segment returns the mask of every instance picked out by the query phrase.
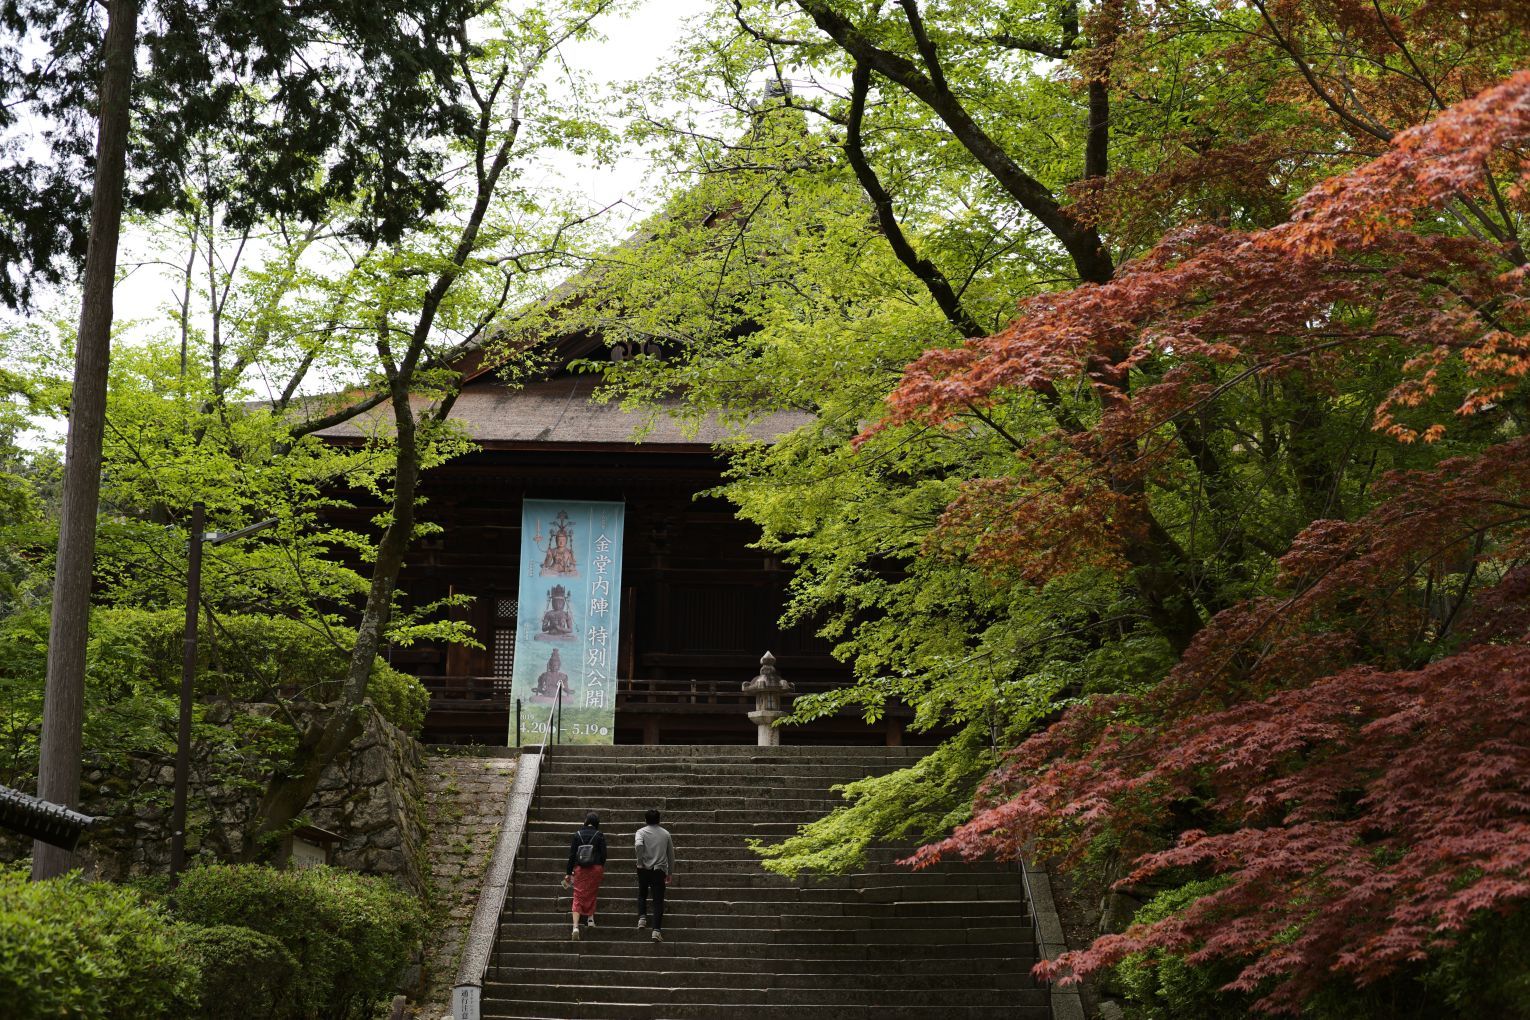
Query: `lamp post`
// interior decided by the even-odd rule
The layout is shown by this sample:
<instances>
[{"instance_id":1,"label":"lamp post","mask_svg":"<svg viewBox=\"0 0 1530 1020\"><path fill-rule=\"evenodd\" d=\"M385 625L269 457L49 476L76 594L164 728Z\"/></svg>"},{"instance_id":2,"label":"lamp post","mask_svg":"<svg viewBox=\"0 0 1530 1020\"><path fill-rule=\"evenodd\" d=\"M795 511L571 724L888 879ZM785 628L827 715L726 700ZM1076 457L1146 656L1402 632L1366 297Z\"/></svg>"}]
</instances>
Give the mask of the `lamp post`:
<instances>
[{"instance_id":1,"label":"lamp post","mask_svg":"<svg viewBox=\"0 0 1530 1020\"><path fill-rule=\"evenodd\" d=\"M173 889L185 865L185 836L190 762L193 686L197 656L197 635L203 546L223 544L275 525L278 519L270 518L230 533L203 532L205 521L205 505L199 501L192 506L188 544L187 596L183 642L183 664L181 681L172 815L170 884Z\"/></svg>"}]
</instances>

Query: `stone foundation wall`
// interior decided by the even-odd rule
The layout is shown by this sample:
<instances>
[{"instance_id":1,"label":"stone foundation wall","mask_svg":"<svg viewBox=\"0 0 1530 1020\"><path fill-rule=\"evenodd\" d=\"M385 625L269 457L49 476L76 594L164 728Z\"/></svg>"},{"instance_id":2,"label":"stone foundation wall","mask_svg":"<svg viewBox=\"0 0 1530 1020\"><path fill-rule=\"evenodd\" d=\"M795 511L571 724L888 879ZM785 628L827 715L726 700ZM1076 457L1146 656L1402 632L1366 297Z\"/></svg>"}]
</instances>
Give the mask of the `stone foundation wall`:
<instances>
[{"instance_id":1,"label":"stone foundation wall","mask_svg":"<svg viewBox=\"0 0 1530 1020\"><path fill-rule=\"evenodd\" d=\"M426 819L422 780L422 745L368 707L367 725L351 749L327 769L306 812L314 825L345 837L335 851L334 864L370 874L391 875L416 892L425 893L429 886L429 863L426 853Z\"/></svg>"}]
</instances>

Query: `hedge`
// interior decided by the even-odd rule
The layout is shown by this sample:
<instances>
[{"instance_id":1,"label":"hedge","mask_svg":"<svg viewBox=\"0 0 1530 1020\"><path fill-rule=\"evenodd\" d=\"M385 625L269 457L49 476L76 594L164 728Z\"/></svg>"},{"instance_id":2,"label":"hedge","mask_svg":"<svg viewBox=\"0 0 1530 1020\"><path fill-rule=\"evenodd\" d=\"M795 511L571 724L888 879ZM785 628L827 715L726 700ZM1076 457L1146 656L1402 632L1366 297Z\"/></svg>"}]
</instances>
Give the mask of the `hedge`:
<instances>
[{"instance_id":1,"label":"hedge","mask_svg":"<svg viewBox=\"0 0 1530 1020\"><path fill-rule=\"evenodd\" d=\"M289 998L298 966L292 955L278 939L249 928L233 925L200 926L182 923L179 927L181 941L199 968L198 997L201 1004L197 1014L203 1020L255 1020L291 1014Z\"/></svg>"},{"instance_id":2,"label":"hedge","mask_svg":"<svg viewBox=\"0 0 1530 1020\"><path fill-rule=\"evenodd\" d=\"M294 965L290 978L277 991L276 1020L349 1020L369 1017L394 990L399 976L424 933L426 914L418 900L387 880L324 867L293 871L278 871L252 864L200 867L185 874L175 895L175 913L179 919L202 926L237 925L271 938L287 951Z\"/></svg>"},{"instance_id":3,"label":"hedge","mask_svg":"<svg viewBox=\"0 0 1530 1020\"><path fill-rule=\"evenodd\" d=\"M77 874L34 884L20 870L0 873L0 1004L0 1012L13 1020L116 1020L127 1016L147 1020L195 1015L200 979L196 960L184 953L178 930L160 907L146 901L133 889L83 880Z\"/></svg>"}]
</instances>

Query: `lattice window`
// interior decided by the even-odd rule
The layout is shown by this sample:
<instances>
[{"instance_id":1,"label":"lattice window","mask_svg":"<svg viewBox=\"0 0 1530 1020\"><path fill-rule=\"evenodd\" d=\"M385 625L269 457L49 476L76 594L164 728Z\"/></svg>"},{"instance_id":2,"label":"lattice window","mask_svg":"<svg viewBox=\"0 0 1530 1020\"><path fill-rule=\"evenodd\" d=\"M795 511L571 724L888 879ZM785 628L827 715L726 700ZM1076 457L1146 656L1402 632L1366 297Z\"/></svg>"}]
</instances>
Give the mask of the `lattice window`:
<instances>
[{"instance_id":1,"label":"lattice window","mask_svg":"<svg viewBox=\"0 0 1530 1020\"><path fill-rule=\"evenodd\" d=\"M501 597L497 599L496 608L496 614L498 619L503 620L514 620L518 612L518 600L514 598Z\"/></svg>"},{"instance_id":2,"label":"lattice window","mask_svg":"<svg viewBox=\"0 0 1530 1020\"><path fill-rule=\"evenodd\" d=\"M513 674L515 642L515 628L502 627L495 630L493 645L494 676L508 678Z\"/></svg>"}]
</instances>

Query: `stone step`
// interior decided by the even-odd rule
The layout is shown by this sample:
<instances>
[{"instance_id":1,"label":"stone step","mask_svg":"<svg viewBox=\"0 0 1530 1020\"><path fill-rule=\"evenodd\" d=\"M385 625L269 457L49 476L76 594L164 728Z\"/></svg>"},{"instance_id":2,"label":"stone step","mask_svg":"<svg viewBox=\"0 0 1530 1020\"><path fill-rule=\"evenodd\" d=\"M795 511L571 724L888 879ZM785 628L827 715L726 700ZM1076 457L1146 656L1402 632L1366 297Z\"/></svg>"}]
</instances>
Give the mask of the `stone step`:
<instances>
[{"instance_id":1,"label":"stone step","mask_svg":"<svg viewBox=\"0 0 1530 1020\"><path fill-rule=\"evenodd\" d=\"M749 848L743 839L737 839L730 845L721 838L700 838L692 842L685 842L676 834L676 875L714 868L724 870L730 865L745 865L757 869L762 867L762 859ZM567 833L545 832L529 833L528 868L536 866L534 862L557 862L566 865L569 840ZM624 844L608 844L607 869L632 866L632 849ZM892 866L913 851L901 850L896 852L868 854L868 862L874 866Z\"/></svg>"},{"instance_id":2,"label":"stone step","mask_svg":"<svg viewBox=\"0 0 1530 1020\"><path fill-rule=\"evenodd\" d=\"M1032 931L1028 925L1014 922L1005 924L988 919L982 923L952 928L910 927L832 927L828 925L799 923L786 927L743 928L739 926L689 927L671 926L666 915L666 934L684 938L687 943L874 946L889 945L1008 947L1031 943ZM570 925L567 919L541 923L516 922L502 927L500 939L536 943L568 939ZM597 928L592 941L637 943L642 933L625 927L611 929Z\"/></svg>"},{"instance_id":3,"label":"stone step","mask_svg":"<svg viewBox=\"0 0 1530 1020\"><path fill-rule=\"evenodd\" d=\"M836 988L789 988L757 982L751 985L724 987L667 986L646 982L630 985L580 984L565 985L543 982L534 987L492 986L484 989L484 1001L517 1005L528 1000L579 1005L611 999L672 1005L710 1003L728 1006L774 1005L866 1005L883 997L866 989ZM1023 1004L1044 1004L1046 993L1033 989L968 989L901 989L897 997L901 1006L931 1008L951 1005L1001 1007Z\"/></svg>"},{"instance_id":4,"label":"stone step","mask_svg":"<svg viewBox=\"0 0 1530 1020\"><path fill-rule=\"evenodd\" d=\"M752 896L747 902L736 899L738 891L725 889L698 891L674 889L666 897L666 911L672 915L713 913L760 914L782 917L836 916L855 917L926 917L945 912L966 917L1000 917L1022 919L1028 916L1023 899L985 899L975 897L953 897L949 890L939 898L852 895L838 896ZM519 891L502 916L506 923L543 912L566 912L571 909L569 896L553 887L534 890ZM630 882L620 887L604 886L598 897L598 914L635 918L635 886Z\"/></svg>"},{"instance_id":5,"label":"stone step","mask_svg":"<svg viewBox=\"0 0 1530 1020\"><path fill-rule=\"evenodd\" d=\"M682 796L667 794L656 797L634 796L609 790L593 793L586 791L570 794L545 790L534 806L539 817L548 817L581 814L590 810L600 812L603 820L630 817L642 826L644 814L649 808L658 808L666 825L693 816L700 821L719 812L739 812L749 819L761 810L813 817L823 812L825 804L833 803L833 798L824 795L786 796L775 791L739 790L729 791L708 791Z\"/></svg>"},{"instance_id":6,"label":"stone step","mask_svg":"<svg viewBox=\"0 0 1530 1020\"><path fill-rule=\"evenodd\" d=\"M671 1004L653 1004L646 1002L566 1003L554 1001L521 1000L513 1003L493 1004L485 1002L483 1016L497 1020L723 1020L898 1020L1050 1020L1050 1007L1029 1002L1002 1006L970 1006L950 1004L908 1007L880 1004L772 1004L730 1005L721 1003Z\"/></svg>"},{"instance_id":7,"label":"stone step","mask_svg":"<svg viewBox=\"0 0 1530 1020\"><path fill-rule=\"evenodd\" d=\"M884 774L912 766L916 762L885 759L836 758L763 760L757 759L706 759L690 757L642 758L619 760L572 759L553 757L542 762L541 771L551 778L574 773L590 775L602 770L623 770L634 777L670 774L689 774L707 776L731 776L742 779L760 776L800 777L837 774Z\"/></svg>"},{"instance_id":8,"label":"stone step","mask_svg":"<svg viewBox=\"0 0 1530 1020\"><path fill-rule=\"evenodd\" d=\"M793 879L763 871L758 861L682 861L667 890L672 897L715 898L791 903L821 901L883 903L898 900L1022 900L1024 890L1013 875L912 872L890 869L856 875L831 877L816 881L806 874ZM566 854L554 859L526 861L526 870L516 873L513 896L568 895L560 889L566 870ZM601 889L602 895L636 889L636 869L629 863L608 863Z\"/></svg>"},{"instance_id":9,"label":"stone step","mask_svg":"<svg viewBox=\"0 0 1530 1020\"><path fill-rule=\"evenodd\" d=\"M630 785L629 792L615 795L628 801L639 819L649 807L656 807L664 814L683 809L691 802L708 798L744 798L756 806L766 807L775 799L788 798L801 803L799 808L819 815L828 806L838 806L844 803L843 795L833 789L837 782L821 779L809 779L800 781L783 781L766 785L730 781L687 783L656 781ZM606 800L613 792L595 779L573 782L557 781L544 786L534 808L540 810L542 802L557 799L584 801L590 798Z\"/></svg>"},{"instance_id":10,"label":"stone step","mask_svg":"<svg viewBox=\"0 0 1530 1020\"><path fill-rule=\"evenodd\" d=\"M758 812L689 812L682 818L664 818L663 825L678 839L680 835L730 837L742 839L758 836L776 837L796 834L805 820L814 816L799 812L765 811ZM643 825L640 815L635 823L620 824L624 819L610 811L602 811L598 805L592 808L602 819L601 831L606 835L608 846L632 847L634 832ZM531 833L553 832L561 834L565 843L570 842L574 830L583 818L583 814L550 815L544 811L527 823Z\"/></svg>"},{"instance_id":11,"label":"stone step","mask_svg":"<svg viewBox=\"0 0 1530 1020\"><path fill-rule=\"evenodd\" d=\"M992 917L1023 919L1028 916L1022 899L985 900L975 897L953 898L949 891L941 899L915 899L892 896L881 899L863 896L754 897L742 903L734 898L735 890L692 892L675 889L666 897L666 912L672 915L724 913L796 918L817 917L868 917L872 918L929 917L945 912L965 918ZM537 913L565 913L571 909L571 897L553 887L518 894L503 914L504 923L523 920ZM603 886L598 897L598 914L636 918L634 884L619 887Z\"/></svg>"},{"instance_id":12,"label":"stone step","mask_svg":"<svg viewBox=\"0 0 1530 1020\"><path fill-rule=\"evenodd\" d=\"M631 797L647 797L677 792L692 795L707 791L726 791L736 794L777 789L803 789L831 794L831 788L887 773L887 769L839 765L799 765L768 768L746 765L698 766L632 762L617 766L634 787ZM551 766L538 783L547 783L542 792L564 792L601 775L610 775L610 767L572 763Z\"/></svg>"},{"instance_id":13,"label":"stone step","mask_svg":"<svg viewBox=\"0 0 1530 1020\"><path fill-rule=\"evenodd\" d=\"M855 898L821 897L788 903L761 898L737 899L721 895L700 896L688 891L683 896L678 894L666 898L666 916L676 917L779 918L786 914L794 918L858 918L890 923L896 919L934 920L964 923L974 918L997 917L1012 919L1026 917L1023 900L925 900L869 902ZM516 922L534 920L539 913L568 915L570 897L565 893L555 896L551 889L537 896L516 900ZM629 885L622 895L610 887L602 887L599 899L601 912L625 913L635 918L635 890Z\"/></svg>"},{"instance_id":14,"label":"stone step","mask_svg":"<svg viewBox=\"0 0 1530 1020\"><path fill-rule=\"evenodd\" d=\"M533 848L558 847L566 851L570 844L575 830L575 825L565 820L545 820L534 817L528 821L527 839ZM874 846L867 849L864 859L878 866L893 864L908 857L917 849L914 844L895 846ZM608 849L628 851L632 849L631 832L606 832ZM741 840L750 834L746 823L737 823L732 828L705 834L721 839L732 833ZM924 871L942 868L970 869L974 865L952 858L948 858L930 868L918 869ZM706 850L714 840L699 839L691 849ZM678 844L682 831L672 831Z\"/></svg>"},{"instance_id":15,"label":"stone step","mask_svg":"<svg viewBox=\"0 0 1530 1020\"><path fill-rule=\"evenodd\" d=\"M919 760L933 748L914 746L889 747L878 745L782 745L767 747L746 744L660 745L616 744L553 744L548 749L549 756L558 759L586 758L600 760L635 758L644 759L686 757L709 761L742 758L773 760L787 760L805 758L898 760L902 761Z\"/></svg>"},{"instance_id":16,"label":"stone step","mask_svg":"<svg viewBox=\"0 0 1530 1020\"><path fill-rule=\"evenodd\" d=\"M894 913L888 910L842 913L795 911L789 916L795 930L868 930L887 931L903 929L933 932L954 929L965 930L976 924L996 926L1017 925L1029 930L1029 918L1022 913L971 910L964 907L959 911L912 913ZM726 910L726 904L719 901L719 911L688 909L674 909L666 902L665 918L667 926L693 930L712 929L738 931L779 928L785 919L781 910L757 911ZM506 937L515 937L522 925L568 926L571 908L566 900L561 908L545 905L540 909L518 911L513 918L502 920L501 931ZM619 916L625 922L635 914L629 903L626 910L606 914L607 920ZM597 915L604 909L609 910L610 904L597 904Z\"/></svg>"},{"instance_id":17,"label":"stone step","mask_svg":"<svg viewBox=\"0 0 1530 1020\"><path fill-rule=\"evenodd\" d=\"M888 887L863 890L826 890L790 888L775 890L720 886L694 887L678 882L668 889L667 902L669 909L703 911L731 910L774 911L783 915L823 912L863 913L872 914L897 908L910 916L922 909L1002 912L1023 915L1024 900L1013 890L987 890L980 886L944 886L931 889ZM508 901L507 913L549 908L550 904L568 905L569 897L555 880L538 884L518 883L514 898ZM605 882L598 895L602 910L623 909L635 901L636 883L630 880L621 883Z\"/></svg>"},{"instance_id":18,"label":"stone step","mask_svg":"<svg viewBox=\"0 0 1530 1020\"><path fill-rule=\"evenodd\" d=\"M666 797L699 796L708 794L754 796L773 794L842 799L842 794L833 790L835 786L865 777L855 772L820 773L812 775L744 772L733 774L634 770L628 781L622 785L620 795L645 800ZM555 770L538 779L542 797L556 795L579 795L594 790L614 791L601 785L605 769L592 769L585 772Z\"/></svg>"},{"instance_id":19,"label":"stone step","mask_svg":"<svg viewBox=\"0 0 1530 1020\"><path fill-rule=\"evenodd\" d=\"M787 901L823 896L852 894L867 901L903 898L942 898L1015 899L1024 896L1014 873L934 871L883 870L817 878L806 875L789 878L764 871L759 865L747 870L723 870L702 868L679 870L670 893L677 895L726 890L737 896L739 889L749 889L751 896L772 896ZM557 886L565 872L566 853L556 857L522 858L516 877L517 891ZM608 866L603 889L615 883L633 886L636 876L623 867ZM888 896L888 892L906 890L907 896Z\"/></svg>"},{"instance_id":20,"label":"stone step","mask_svg":"<svg viewBox=\"0 0 1530 1020\"><path fill-rule=\"evenodd\" d=\"M551 954L526 954L508 959L488 984L513 988L520 979L551 984L654 984L659 986L704 985L711 987L735 987L767 983L774 987L808 988L826 987L872 989L928 989L950 987L971 988L979 977L983 988L1034 988L1037 984L1027 968L996 969L991 960L947 960L934 972L907 958L856 961L852 967L808 959L709 959L704 962L669 958L656 970L652 954L622 957L562 956Z\"/></svg>"},{"instance_id":21,"label":"stone step","mask_svg":"<svg viewBox=\"0 0 1530 1020\"><path fill-rule=\"evenodd\" d=\"M695 959L670 951L669 942L638 947L626 955L591 952L559 954L513 954L491 962L487 983L522 989L542 983L562 983L554 975L575 973L574 984L642 984L651 982L698 987L734 987L763 983L786 987L885 988L909 984L932 989L954 985L963 988L1036 988L1029 957L943 957L933 960L905 947L878 955L855 958L818 959L734 957L706 957Z\"/></svg>"},{"instance_id":22,"label":"stone step","mask_svg":"<svg viewBox=\"0 0 1530 1020\"><path fill-rule=\"evenodd\" d=\"M853 879L837 878L814 884L808 876L790 879L764 872L757 863L718 864L704 869L691 862L689 867L678 871L669 888L670 896L717 895L736 899L739 890L748 890L748 896L785 903L824 899L845 900L854 897L867 902L884 902L900 899L1016 899L1024 894L1008 876L939 874L902 874L890 871L865 876L858 886ZM553 895L565 875L563 859L552 862L544 862L516 875L515 895ZM609 895L611 890L635 889L636 873L630 866L609 866L602 887L602 895Z\"/></svg>"},{"instance_id":23,"label":"stone step","mask_svg":"<svg viewBox=\"0 0 1530 1020\"><path fill-rule=\"evenodd\" d=\"M986 966L988 973L999 971L1028 974L1034 962L1034 944L1022 943L991 946L980 950L964 945L858 945L829 943L795 944L737 942L733 943L697 942L686 938L683 932L665 931L665 943L634 939L620 942L602 942L596 939L568 940L550 944L511 943L512 948L491 957L490 976L496 980L510 980L521 974L534 983L537 971L528 964L531 959L550 961L549 966L620 970L645 967L691 971L704 983L715 967L758 966L763 974L787 971L796 960L811 960L817 972L861 973L867 969L900 968L913 974L945 969L947 965L966 967ZM983 971L976 971L971 983L976 988L984 985Z\"/></svg>"},{"instance_id":24,"label":"stone step","mask_svg":"<svg viewBox=\"0 0 1530 1020\"><path fill-rule=\"evenodd\" d=\"M848 781L898 770L904 764L896 762L844 761L791 761L783 762L733 761L713 762L680 759L668 760L642 759L609 762L553 759L544 764L540 772L548 782L570 782L578 779L591 780L618 770L623 776L640 782L697 782L720 779L763 786L776 779L789 780L828 779L832 782Z\"/></svg>"}]
</instances>

